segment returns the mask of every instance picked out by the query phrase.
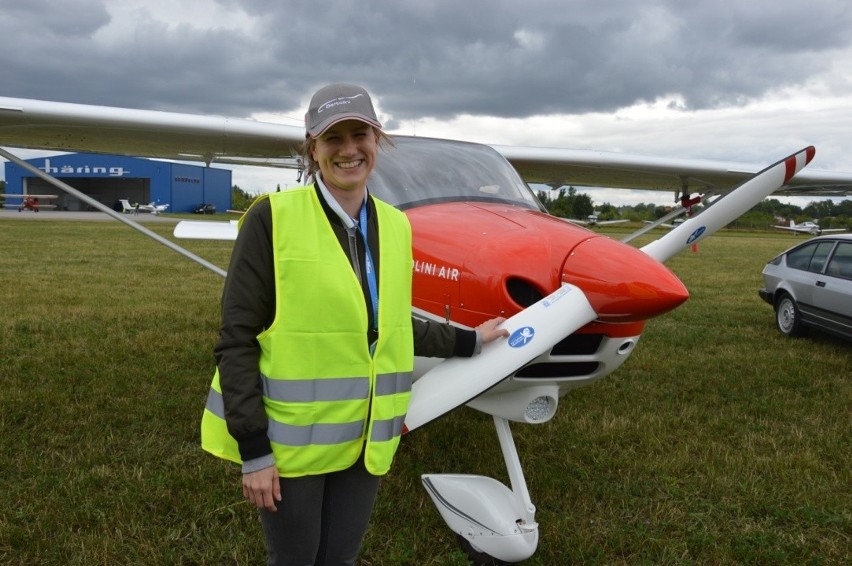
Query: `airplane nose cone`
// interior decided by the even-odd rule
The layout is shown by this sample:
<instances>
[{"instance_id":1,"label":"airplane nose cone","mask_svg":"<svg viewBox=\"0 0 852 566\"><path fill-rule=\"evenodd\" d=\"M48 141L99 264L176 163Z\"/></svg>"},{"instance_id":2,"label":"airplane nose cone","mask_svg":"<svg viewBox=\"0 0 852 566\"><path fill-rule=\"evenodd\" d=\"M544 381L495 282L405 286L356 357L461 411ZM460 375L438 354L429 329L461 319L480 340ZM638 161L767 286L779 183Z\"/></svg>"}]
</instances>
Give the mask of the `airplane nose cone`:
<instances>
[{"instance_id":1,"label":"airplane nose cone","mask_svg":"<svg viewBox=\"0 0 852 566\"><path fill-rule=\"evenodd\" d=\"M626 322L644 320L660 315L675 308L688 299L688 291L678 277L662 264L636 248L605 237L593 237L579 244L573 249L564 262L562 272L563 281L576 285L582 289L601 320L608 322Z\"/></svg>"}]
</instances>

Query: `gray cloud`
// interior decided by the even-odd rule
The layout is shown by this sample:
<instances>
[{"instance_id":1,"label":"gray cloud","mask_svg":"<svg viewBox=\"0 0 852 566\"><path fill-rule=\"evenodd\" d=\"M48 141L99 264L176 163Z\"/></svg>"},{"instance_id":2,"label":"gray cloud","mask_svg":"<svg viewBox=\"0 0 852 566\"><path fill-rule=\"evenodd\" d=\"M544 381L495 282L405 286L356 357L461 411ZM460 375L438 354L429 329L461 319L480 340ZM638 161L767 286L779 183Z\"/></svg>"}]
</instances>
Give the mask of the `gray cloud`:
<instances>
[{"instance_id":1,"label":"gray cloud","mask_svg":"<svg viewBox=\"0 0 852 566\"><path fill-rule=\"evenodd\" d=\"M101 0L66 0L59 8L56 3L49 0L4 1L1 11L9 32L20 32L15 36L34 37L44 33L47 37L63 38L86 37L110 22L110 17ZM32 26L27 29L22 28L21 24ZM19 44L23 47L27 44Z\"/></svg>"},{"instance_id":2,"label":"gray cloud","mask_svg":"<svg viewBox=\"0 0 852 566\"><path fill-rule=\"evenodd\" d=\"M324 2L298 1L208 2L211 12L224 9L221 21L210 22L203 12L174 23L175 14L165 8L139 8L120 17L111 15L122 1L70 0L59 10L45 0L6 0L0 10L0 60L4 74L1 95L134 107L238 115L265 110L300 114L304 98L319 84L341 80L363 83L379 97L383 110L398 120L429 116L444 120L463 113L519 118L543 113L607 111L678 92L689 110L738 104L778 87L804 83L834 61L838 51L849 48L852 10L846 0L815 0L811 2L722 0L711 3L610 1L593 3L559 0L497 1L469 0Z\"/></svg>"}]
</instances>

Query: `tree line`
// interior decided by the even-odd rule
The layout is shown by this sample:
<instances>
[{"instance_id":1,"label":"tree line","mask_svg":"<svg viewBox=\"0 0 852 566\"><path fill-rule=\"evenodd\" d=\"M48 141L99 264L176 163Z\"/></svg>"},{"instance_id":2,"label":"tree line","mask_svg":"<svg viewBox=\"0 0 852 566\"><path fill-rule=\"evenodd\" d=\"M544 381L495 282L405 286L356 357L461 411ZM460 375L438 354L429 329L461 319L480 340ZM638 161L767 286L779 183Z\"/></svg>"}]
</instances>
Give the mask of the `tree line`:
<instances>
[{"instance_id":1,"label":"tree line","mask_svg":"<svg viewBox=\"0 0 852 566\"><path fill-rule=\"evenodd\" d=\"M250 205L256 197L241 189L238 185L234 184L232 187L231 196L231 207L235 210L247 210Z\"/></svg>"},{"instance_id":2,"label":"tree line","mask_svg":"<svg viewBox=\"0 0 852 566\"><path fill-rule=\"evenodd\" d=\"M824 228L852 228L852 200L847 199L837 203L831 200L812 201L805 207L784 203L773 197L759 203L732 223L728 227L754 229L767 227L792 220L798 223L815 220ZM635 222L658 219L669 213L676 205L666 206L650 203L641 203L634 205L615 206L609 203L604 203L596 206L588 194L580 193L573 187L564 187L556 191L537 191L537 197L552 215L567 218L584 219L593 214L597 214L599 220L626 219Z\"/></svg>"},{"instance_id":3,"label":"tree line","mask_svg":"<svg viewBox=\"0 0 852 566\"><path fill-rule=\"evenodd\" d=\"M822 228L852 228L852 200L844 200L838 203L831 200L812 201L804 207L780 202L778 199L770 198L759 203L728 226L738 228L758 229L793 220L797 223L816 220ZM537 191L537 197L550 214L563 218L584 219L595 213L599 220L627 219L637 223L656 220L671 212L675 205L667 206L650 203L641 203L634 205L617 206L607 203L596 205L588 194L578 192L575 187L563 187L555 191ZM245 211L256 197L236 185L232 185L232 208Z\"/></svg>"}]
</instances>

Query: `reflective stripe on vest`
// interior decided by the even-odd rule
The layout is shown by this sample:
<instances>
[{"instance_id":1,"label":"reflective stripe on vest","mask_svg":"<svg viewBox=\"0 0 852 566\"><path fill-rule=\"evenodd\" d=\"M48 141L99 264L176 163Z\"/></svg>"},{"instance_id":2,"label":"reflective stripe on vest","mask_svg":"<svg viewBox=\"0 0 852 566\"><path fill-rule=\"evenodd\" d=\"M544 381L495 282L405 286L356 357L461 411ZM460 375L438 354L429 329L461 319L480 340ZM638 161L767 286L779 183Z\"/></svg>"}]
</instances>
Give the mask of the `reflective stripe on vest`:
<instances>
[{"instance_id":1,"label":"reflective stripe on vest","mask_svg":"<svg viewBox=\"0 0 852 566\"><path fill-rule=\"evenodd\" d=\"M325 445L354 440L361 437L363 433L363 422L336 424L317 424L300 427L285 425L269 420L268 435L271 441L281 444L296 446L305 446L311 444ZM404 420L404 416L385 420L376 421L370 438L375 441L386 441L400 435ZM211 387L205 408L217 417L224 420L224 404L221 394Z\"/></svg>"},{"instance_id":2,"label":"reflective stripe on vest","mask_svg":"<svg viewBox=\"0 0 852 566\"><path fill-rule=\"evenodd\" d=\"M326 379L313 379L291 380L269 379L266 375L261 374L264 396L273 401L285 402L289 401L296 402L335 401L358 399L367 399L369 395L369 377Z\"/></svg>"},{"instance_id":3,"label":"reflective stripe on vest","mask_svg":"<svg viewBox=\"0 0 852 566\"><path fill-rule=\"evenodd\" d=\"M279 472L286 477L324 473L346 468L356 461L364 449L366 469L377 476L386 473L397 447L410 396L413 364L413 342L410 317L412 260L410 226L402 213L375 199L379 225L379 340L372 358L366 345L366 307L358 281L326 218L312 186L268 195L273 212L273 243L277 284L275 321L257 337L262 349L259 365L269 426L268 433ZM202 444L205 449L223 458L240 461L236 443L227 433L217 371L202 422Z\"/></svg>"},{"instance_id":4,"label":"reflective stripe on vest","mask_svg":"<svg viewBox=\"0 0 852 566\"><path fill-rule=\"evenodd\" d=\"M369 395L369 378L304 379L300 380L282 380L270 379L261 373L264 396L274 401L299 401L303 402L320 401L333 401L353 399L366 399ZM375 393L378 396L411 391L411 373L393 373L376 376Z\"/></svg>"}]
</instances>

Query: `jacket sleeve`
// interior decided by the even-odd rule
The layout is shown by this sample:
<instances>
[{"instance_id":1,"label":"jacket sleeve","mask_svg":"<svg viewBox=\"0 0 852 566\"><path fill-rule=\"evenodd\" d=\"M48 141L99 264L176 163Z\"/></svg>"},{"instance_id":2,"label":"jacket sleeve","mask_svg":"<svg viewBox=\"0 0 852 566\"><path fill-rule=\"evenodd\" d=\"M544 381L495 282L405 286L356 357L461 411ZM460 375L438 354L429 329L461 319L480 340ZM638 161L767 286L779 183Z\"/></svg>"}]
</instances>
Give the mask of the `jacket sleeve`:
<instances>
[{"instance_id":1,"label":"jacket sleeve","mask_svg":"<svg viewBox=\"0 0 852 566\"><path fill-rule=\"evenodd\" d=\"M426 321L412 317L414 344L414 352L416 356L449 358L454 356L467 357L474 355L477 343L476 331L463 329L432 321Z\"/></svg>"},{"instance_id":2,"label":"jacket sleeve","mask_svg":"<svg viewBox=\"0 0 852 566\"><path fill-rule=\"evenodd\" d=\"M272 217L269 202L264 199L250 208L242 222L232 254L222 296L220 335L214 353L219 371L225 415L228 431L237 441L243 462L272 454L267 435L267 419L262 400L262 386L259 374L260 349L256 336L273 321L275 310L275 279L272 255Z\"/></svg>"}]
</instances>

